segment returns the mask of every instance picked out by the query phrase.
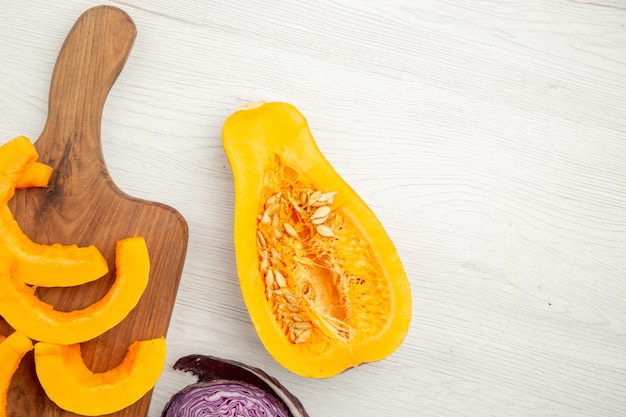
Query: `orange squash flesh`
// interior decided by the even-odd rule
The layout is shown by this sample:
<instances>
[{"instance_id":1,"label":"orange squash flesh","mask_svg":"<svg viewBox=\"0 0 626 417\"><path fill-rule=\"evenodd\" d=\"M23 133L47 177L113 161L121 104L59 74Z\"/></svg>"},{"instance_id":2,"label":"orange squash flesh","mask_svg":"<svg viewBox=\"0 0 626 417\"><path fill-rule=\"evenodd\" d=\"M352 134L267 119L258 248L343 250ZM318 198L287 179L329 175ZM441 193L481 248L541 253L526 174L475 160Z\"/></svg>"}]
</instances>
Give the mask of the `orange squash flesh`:
<instances>
[{"instance_id":1,"label":"orange squash flesh","mask_svg":"<svg viewBox=\"0 0 626 417\"><path fill-rule=\"evenodd\" d=\"M38 155L34 147L27 137L20 136L0 146L0 204L5 204L11 199L15 191L15 186L19 178L29 165L37 159Z\"/></svg>"},{"instance_id":2,"label":"orange squash flesh","mask_svg":"<svg viewBox=\"0 0 626 417\"><path fill-rule=\"evenodd\" d=\"M0 271L0 287L4 289L0 294L0 314L13 328L21 330L32 339L49 343L70 344L83 342L94 338L115 326L124 319L139 301L148 283L150 262L145 240L139 236L118 241L116 251L116 280L103 298L84 309L67 312L55 311L52 306L40 300L35 293L35 287L25 285L14 278L7 267Z\"/></svg>"},{"instance_id":3,"label":"orange squash flesh","mask_svg":"<svg viewBox=\"0 0 626 417\"><path fill-rule=\"evenodd\" d=\"M398 348L408 332L411 318L411 292L407 277L394 246L381 224L366 204L338 174L319 150L301 113L290 104L257 102L246 106L229 117L224 124L222 135L224 148L232 168L235 185L235 211L234 238L238 273L243 297L258 335L269 353L286 368L302 376L319 378L332 376L357 365L385 358Z\"/></svg>"},{"instance_id":4,"label":"orange squash flesh","mask_svg":"<svg viewBox=\"0 0 626 417\"><path fill-rule=\"evenodd\" d=\"M31 285L46 287L66 287L79 285L93 281L105 275L108 271L108 264L99 250L94 246L79 247L75 245L64 245L58 244L46 245L35 243L23 233L7 205L0 205L0 260L8 258L13 261L13 274L16 280Z\"/></svg>"},{"instance_id":5,"label":"orange squash flesh","mask_svg":"<svg viewBox=\"0 0 626 417\"><path fill-rule=\"evenodd\" d=\"M140 399L153 388L162 372L166 357L166 348L165 337L135 342L129 348L126 356L120 365L106 372L94 373L86 367L83 361L79 344L66 346L39 342L35 345L34 354L37 376L47 396L62 409L85 416L95 416L113 413L128 407Z\"/></svg>"},{"instance_id":6,"label":"orange squash flesh","mask_svg":"<svg viewBox=\"0 0 626 417\"><path fill-rule=\"evenodd\" d=\"M24 355L32 349L33 345L30 339L21 332L17 331L6 337L0 335L0 417L6 417L8 391L10 386L13 375L17 369Z\"/></svg>"},{"instance_id":7,"label":"orange squash flesh","mask_svg":"<svg viewBox=\"0 0 626 417\"><path fill-rule=\"evenodd\" d=\"M20 174L14 187L19 188L44 187L48 185L50 179L53 172L52 167L42 163L34 161Z\"/></svg>"},{"instance_id":8,"label":"orange squash flesh","mask_svg":"<svg viewBox=\"0 0 626 417\"><path fill-rule=\"evenodd\" d=\"M38 156L34 146L26 137L20 136L0 146L0 261L14 264L13 274L17 280L31 285L48 287L53 286L62 287L80 285L97 279L108 273L108 264L98 249L93 245L81 248L75 245L44 245L33 242L24 234L15 220L7 204L19 184L23 187L40 186L47 184L51 168L35 161Z\"/></svg>"}]
</instances>

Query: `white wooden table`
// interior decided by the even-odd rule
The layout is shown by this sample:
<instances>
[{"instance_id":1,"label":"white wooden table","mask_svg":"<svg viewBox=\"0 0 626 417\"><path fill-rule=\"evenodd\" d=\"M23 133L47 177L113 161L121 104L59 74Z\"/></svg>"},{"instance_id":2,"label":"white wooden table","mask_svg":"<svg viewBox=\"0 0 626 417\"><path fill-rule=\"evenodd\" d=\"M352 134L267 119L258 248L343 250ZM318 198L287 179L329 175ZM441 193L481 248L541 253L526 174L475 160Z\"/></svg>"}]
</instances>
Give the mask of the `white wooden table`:
<instances>
[{"instance_id":1,"label":"white wooden table","mask_svg":"<svg viewBox=\"0 0 626 417\"><path fill-rule=\"evenodd\" d=\"M124 9L137 24L138 36L130 58L106 102L102 127L103 149L112 177L121 189L136 197L168 204L180 211L189 223L191 241L168 337L169 349L167 366L154 392L150 416L157 417L169 397L194 379L170 369L176 358L189 353L209 354L246 362L274 375L299 397L313 417L374 416L584 416L623 417L626 413L626 2L620 0L486 1L228 1L123 0L106 2ZM414 307L411 328L405 343L389 358L325 380L304 379L284 370L267 354L254 331L239 290L233 248L233 180L221 143L221 126L226 117L245 102L258 99L287 101L297 106L308 119L320 148L338 171L375 211L396 245L411 281ZM0 21L0 144L20 134L36 139L44 125L51 72L61 43L78 16L98 1L1 0Z\"/></svg>"}]
</instances>

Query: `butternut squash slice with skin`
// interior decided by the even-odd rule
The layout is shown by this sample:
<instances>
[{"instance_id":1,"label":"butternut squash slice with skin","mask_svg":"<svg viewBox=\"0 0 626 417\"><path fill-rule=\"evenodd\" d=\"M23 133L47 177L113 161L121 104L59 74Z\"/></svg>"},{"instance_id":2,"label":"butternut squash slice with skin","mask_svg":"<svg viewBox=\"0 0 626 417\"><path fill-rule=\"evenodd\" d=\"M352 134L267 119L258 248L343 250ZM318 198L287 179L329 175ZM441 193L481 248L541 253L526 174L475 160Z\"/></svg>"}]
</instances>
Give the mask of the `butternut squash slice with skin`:
<instances>
[{"instance_id":1,"label":"butternut squash slice with skin","mask_svg":"<svg viewBox=\"0 0 626 417\"><path fill-rule=\"evenodd\" d=\"M0 262L12 262L14 266L13 274L18 281L32 285L46 287L63 287L80 285L100 278L108 272L108 265L101 253L95 246L79 247L75 245L62 245L58 244L46 245L33 242L23 233L7 205L14 194L16 187L45 186L50 177L51 168L35 161L39 155L28 138L20 136L0 146Z\"/></svg>"},{"instance_id":2,"label":"butternut squash slice with skin","mask_svg":"<svg viewBox=\"0 0 626 417\"><path fill-rule=\"evenodd\" d=\"M58 244L46 245L38 244L32 241L24 234L7 205L0 205L0 259L13 259L13 274L16 280L31 285L45 287L67 287L79 285L93 281L105 275L108 271L108 265L101 253L95 246L79 247L75 245L64 245Z\"/></svg>"},{"instance_id":3,"label":"butternut squash slice with skin","mask_svg":"<svg viewBox=\"0 0 626 417\"><path fill-rule=\"evenodd\" d=\"M253 102L239 109L225 121L222 133L224 148L233 172L235 189L234 241L238 274L243 297L255 328L266 349L284 367L302 376L320 378L332 376L359 364L383 359L399 348L408 331L412 312L411 288L396 249L380 222L366 204L332 167L315 143L305 118L294 106L286 103Z\"/></svg>"},{"instance_id":4,"label":"butternut squash slice with skin","mask_svg":"<svg viewBox=\"0 0 626 417\"><path fill-rule=\"evenodd\" d=\"M24 355L33 348L32 341L21 332L17 331L6 337L0 335L0 417L6 417L8 391L10 386L13 375L17 369Z\"/></svg>"},{"instance_id":5,"label":"butternut squash slice with skin","mask_svg":"<svg viewBox=\"0 0 626 417\"><path fill-rule=\"evenodd\" d=\"M95 416L113 413L132 405L153 388L162 372L166 357L166 346L165 337L135 342L129 348L126 356L120 365L106 372L94 373L86 367L83 361L79 343L67 346L39 342L34 346L34 357L37 376L47 396L62 409L85 416Z\"/></svg>"},{"instance_id":6,"label":"butternut squash slice with skin","mask_svg":"<svg viewBox=\"0 0 626 417\"><path fill-rule=\"evenodd\" d=\"M149 254L143 237L133 237L118 241L116 248L116 277L115 281L105 296L93 304L83 309L67 312L55 311L52 306L40 300L35 293L35 288L24 284L15 279L7 268L0 272L0 288L4 288L0 295L0 314L14 329L19 329L32 339L44 342L62 344L73 344L90 340L119 324L138 303L148 283L150 266Z\"/></svg>"}]
</instances>

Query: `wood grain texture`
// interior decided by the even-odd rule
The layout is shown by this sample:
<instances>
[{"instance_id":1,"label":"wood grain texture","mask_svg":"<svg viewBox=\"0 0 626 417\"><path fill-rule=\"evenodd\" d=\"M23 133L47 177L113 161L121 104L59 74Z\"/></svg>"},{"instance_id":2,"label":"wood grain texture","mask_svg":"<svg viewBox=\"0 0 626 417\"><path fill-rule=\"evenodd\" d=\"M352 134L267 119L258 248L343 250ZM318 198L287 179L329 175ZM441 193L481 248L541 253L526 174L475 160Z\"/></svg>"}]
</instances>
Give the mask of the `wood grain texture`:
<instances>
[{"instance_id":1,"label":"wood grain texture","mask_svg":"<svg viewBox=\"0 0 626 417\"><path fill-rule=\"evenodd\" d=\"M219 355L261 367L297 394L312 416L462 416L621 417L626 415L626 58L626 8L622 1L411 1L225 1L122 0L110 2L128 12L138 28L133 51L104 105L101 146L111 177L128 194L174 206L190 224L188 253L169 330L168 367L179 357L191 353ZM337 170L374 210L397 247L411 281L414 308L412 326L404 345L390 358L323 381L304 380L282 369L265 352L252 327L238 287L232 237L234 193L231 174L221 146L221 124L240 104L255 99L291 101L307 118L319 146ZM49 4L41 0L28 0L6 4L0 17L0 142L21 134L37 137L46 119L49 72L69 26L94 1L76 0ZM153 393L149 417L157 417L168 398L191 379L167 368Z\"/></svg>"},{"instance_id":2,"label":"wood grain texture","mask_svg":"<svg viewBox=\"0 0 626 417\"><path fill-rule=\"evenodd\" d=\"M91 283L71 288L38 288L39 297L63 312L87 307L104 296L115 278L115 243L127 237L140 236L145 237L150 259L150 276L148 285L137 307L118 325L97 338L81 344L84 362L95 372L104 372L118 365L126 354L126 350L132 342L166 335L185 256L188 236L187 224L179 213L167 206L130 197L115 186L107 172L100 144L100 125L103 106L108 93L125 63L136 36L136 28L129 16L119 9L107 6L90 8L82 14L70 31L58 55L50 88L47 123L35 145L41 161L53 167L54 172L47 189L19 190L9 204L24 232L34 241L46 244L59 243L83 246L94 245L103 253L110 267L109 274ZM38 383L30 353L14 377L8 397L8 415L36 415L57 416L76 415L60 409L48 399ZM148 394L131 406L115 414L119 416L146 416L152 395ZM11 328L2 320L0 332L9 334ZM63 375L59 375L59 383L63 384Z\"/></svg>"}]
</instances>

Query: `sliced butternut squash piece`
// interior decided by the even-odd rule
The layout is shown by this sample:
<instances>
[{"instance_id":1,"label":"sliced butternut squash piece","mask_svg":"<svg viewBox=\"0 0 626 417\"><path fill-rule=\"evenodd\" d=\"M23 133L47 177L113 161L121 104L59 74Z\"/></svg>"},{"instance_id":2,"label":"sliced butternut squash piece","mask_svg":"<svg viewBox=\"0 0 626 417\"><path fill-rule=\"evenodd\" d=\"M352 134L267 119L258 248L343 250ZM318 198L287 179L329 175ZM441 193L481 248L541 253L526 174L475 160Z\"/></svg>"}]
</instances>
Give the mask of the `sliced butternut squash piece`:
<instances>
[{"instance_id":1,"label":"sliced butternut squash piece","mask_svg":"<svg viewBox=\"0 0 626 417\"><path fill-rule=\"evenodd\" d=\"M35 162L38 155L34 147L27 137L20 136L0 146L0 261L6 262L15 261L13 273L18 281L37 286L57 286L62 287L80 285L97 279L108 273L108 264L96 246L79 247L75 245L64 246L59 244L45 245L33 242L23 233L7 205L17 186L33 186L47 182L46 165Z\"/></svg>"},{"instance_id":2,"label":"sliced butternut squash piece","mask_svg":"<svg viewBox=\"0 0 626 417\"><path fill-rule=\"evenodd\" d=\"M13 274L16 280L31 285L46 287L64 287L80 285L97 279L105 275L108 271L108 264L99 250L94 246L80 247L76 245L64 245L58 244L46 245L35 243L23 233L7 205L0 205L0 258L13 258Z\"/></svg>"},{"instance_id":3,"label":"sliced butternut squash piece","mask_svg":"<svg viewBox=\"0 0 626 417\"><path fill-rule=\"evenodd\" d=\"M48 185L50 179L53 172L52 167L39 162L33 162L26 168L18 178L16 184L16 188L44 187Z\"/></svg>"},{"instance_id":4,"label":"sliced butternut squash piece","mask_svg":"<svg viewBox=\"0 0 626 417\"><path fill-rule=\"evenodd\" d=\"M7 268L0 272L0 286L3 290L0 294L0 315L14 328L19 329L32 339L49 343L68 344L79 343L95 338L118 324L130 313L139 301L148 283L150 263L147 247L143 237L134 237L118 241L116 249L116 279L111 288L103 298L84 309L67 312L54 310L53 306L40 300L35 293L35 287L27 286L15 279Z\"/></svg>"},{"instance_id":5,"label":"sliced butternut squash piece","mask_svg":"<svg viewBox=\"0 0 626 417\"><path fill-rule=\"evenodd\" d=\"M38 154L29 139L23 136L19 136L8 142L0 146L0 204L5 204L11 199L15 191L15 186L19 178L29 165L33 163L38 158Z\"/></svg>"},{"instance_id":6,"label":"sliced butternut squash piece","mask_svg":"<svg viewBox=\"0 0 626 417\"><path fill-rule=\"evenodd\" d=\"M0 335L0 417L6 417L6 413L8 392L13 375L17 369L24 355L33 348L32 341L21 332L17 331L6 337Z\"/></svg>"},{"instance_id":7,"label":"sliced butternut squash piece","mask_svg":"<svg viewBox=\"0 0 626 417\"><path fill-rule=\"evenodd\" d=\"M166 348L165 337L135 342L129 348L126 356L120 365L106 372L94 373L84 364L79 343L67 346L37 342L34 353L37 376L47 396L62 409L85 416L95 416L117 412L131 405L140 399L153 388L162 372L166 357Z\"/></svg>"}]
</instances>

